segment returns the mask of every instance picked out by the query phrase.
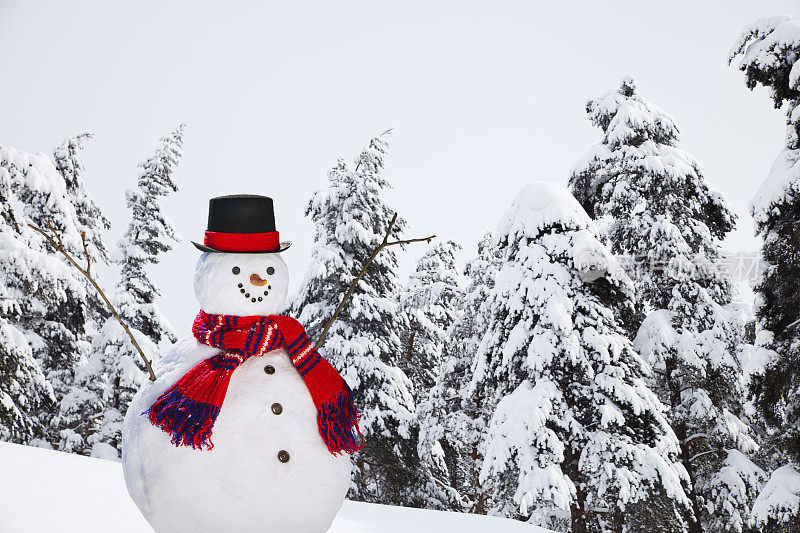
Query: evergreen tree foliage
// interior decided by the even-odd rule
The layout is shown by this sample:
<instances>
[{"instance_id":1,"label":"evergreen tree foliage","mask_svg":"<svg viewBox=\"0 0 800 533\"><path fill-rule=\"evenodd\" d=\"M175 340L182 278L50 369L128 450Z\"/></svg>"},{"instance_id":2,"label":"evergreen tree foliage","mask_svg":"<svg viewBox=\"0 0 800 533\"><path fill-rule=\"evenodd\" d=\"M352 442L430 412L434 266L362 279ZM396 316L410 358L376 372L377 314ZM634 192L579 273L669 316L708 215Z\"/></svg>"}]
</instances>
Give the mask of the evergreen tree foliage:
<instances>
[{"instance_id":1,"label":"evergreen tree foliage","mask_svg":"<svg viewBox=\"0 0 800 533\"><path fill-rule=\"evenodd\" d=\"M86 189L83 177L85 166L80 153L91 134L83 133L67 139L54 149L53 158L55 167L64 180L67 198L74 209L77 222L76 229L85 241L85 247L70 250L71 254L83 262L87 256L95 273L97 265L107 263L110 257L104 241L103 231L110 229L110 222ZM83 446L92 423L77 410L76 395L81 396L88 394L76 373L76 367L83 367L91 353L91 343L88 337L90 331L97 331L110 313L97 292L84 277L79 276L86 292L85 322L78 357L73 357L68 380L58 392L57 413L51 423L51 440L60 450L81 453L87 453Z\"/></svg>"},{"instance_id":2,"label":"evergreen tree foliage","mask_svg":"<svg viewBox=\"0 0 800 533\"><path fill-rule=\"evenodd\" d=\"M76 386L69 398L73 409L69 412L86 421L79 432L65 435L64 449L106 459L118 460L121 453L123 420L129 404L136 392L147 378L140 357L124 330L114 318L108 318L92 341L92 352L86 364L79 367L76 372ZM131 330L149 360L156 360L159 356L158 345L138 330Z\"/></svg>"},{"instance_id":3,"label":"evergreen tree foliage","mask_svg":"<svg viewBox=\"0 0 800 533\"><path fill-rule=\"evenodd\" d=\"M671 299L671 289L689 262L699 255L704 265L717 258L719 253L718 241L734 228L735 216L719 193L710 188L702 173L700 165L691 155L677 147L680 132L672 117L639 95L633 78L625 77L620 87L588 102L587 111L590 122L604 131L603 142L593 147L573 169L570 178L572 192L590 216L596 221L601 237L613 253L623 256L636 284L637 299L648 311L667 308ZM712 285L707 288L715 298L724 299L730 290L721 280L711 280ZM642 317L641 313L631 329L636 332Z\"/></svg>"},{"instance_id":4,"label":"evergreen tree foliage","mask_svg":"<svg viewBox=\"0 0 800 533\"><path fill-rule=\"evenodd\" d=\"M441 241L424 253L399 296L400 306L410 322L410 330L402 336L406 351L400 361L400 367L410 379L413 387L412 391L417 409L417 415L411 430L414 437L418 441L417 452L422 454L428 448L422 444L421 435L429 414L421 404L429 394L436 381L442 361L442 355L448 340L447 332L458 314L456 307L459 291L459 274L455 262L455 253L462 247L454 241ZM432 456L421 457L416 475L422 484L427 484L419 496L419 505L429 508L441 509L462 507L461 498L455 489L441 480L447 478L447 467L441 460L441 455L437 453L435 461Z\"/></svg>"},{"instance_id":5,"label":"evergreen tree foliage","mask_svg":"<svg viewBox=\"0 0 800 533\"><path fill-rule=\"evenodd\" d=\"M0 440L21 443L26 443L41 432L41 424L37 416L39 407L55 400L52 390L33 355L30 346L19 329L13 325L13 319L18 318L14 304L6 297L2 297L0 324Z\"/></svg>"},{"instance_id":6,"label":"evergreen tree foliage","mask_svg":"<svg viewBox=\"0 0 800 533\"><path fill-rule=\"evenodd\" d=\"M63 298L60 303L38 312L24 313L20 322L30 340L33 353L53 390L55 403L44 404L38 414L44 432L37 438L53 445L58 442L63 423L58 417L60 401L73 384L74 368L87 356L89 347L86 337L86 327L88 315L87 291L79 273L75 272L59 255L53 257L63 263L72 282L64 286ZM82 241L80 235L80 224L67 192L65 181L54 166L53 162L42 153L28 157L28 167L19 169L25 174L25 179L17 181L16 196L24 205L23 209L27 219L38 227L57 234L68 251L76 258L82 253ZM39 248L43 252L55 253L50 246L42 243ZM49 288L42 287L42 293Z\"/></svg>"},{"instance_id":7,"label":"evergreen tree foliage","mask_svg":"<svg viewBox=\"0 0 800 533\"><path fill-rule=\"evenodd\" d=\"M448 339L447 332L458 314L456 305L459 294L459 274L455 262L455 254L461 247L458 243L451 241L442 241L430 248L417 262L416 269L411 275L399 298L402 310L408 317L410 324L410 331L404 335L405 352L401 362L401 367L412 382L414 398L417 405L426 396L435 383L442 360L442 354Z\"/></svg>"},{"instance_id":8,"label":"evergreen tree foliage","mask_svg":"<svg viewBox=\"0 0 800 533\"><path fill-rule=\"evenodd\" d=\"M437 490L429 486L432 480L420 482L414 426L415 404L410 380L400 367L404 347L399 335L408 330L408 320L397 303L400 286L396 253L387 247L370 264L341 313L328 332L321 352L342 375L353 390L362 414L360 427L365 439L365 448L355 456L355 465L349 498L361 501L418 506L426 505L420 493ZM305 213L315 224L315 238L311 263L301 288L289 305L289 312L305 326L312 340L316 340L352 281L357 277L369 255L381 242L395 213L382 196L391 185L383 173L387 145L385 134L372 139L351 165L340 159L328 174L328 187L313 194ZM399 217L391 232L391 237L399 239L407 224Z\"/></svg>"},{"instance_id":9,"label":"evergreen tree foliage","mask_svg":"<svg viewBox=\"0 0 800 533\"><path fill-rule=\"evenodd\" d=\"M751 89L759 85L767 88L776 108L785 108L787 120L785 144L750 204L750 210L756 224L756 232L762 239L760 278L756 285L756 313L758 325L758 347L770 352L762 366L755 371L751 381L751 391L758 414L772 431L770 444L783 452L784 459L793 462L775 470L760 497L753 511L758 524L800 528L800 465L800 339L800 162L800 66L800 21L788 15L761 17L745 28L731 49L729 62L739 59L738 68L744 72L746 86ZM777 488L788 485L791 480L797 488L792 498Z\"/></svg>"},{"instance_id":10,"label":"evergreen tree foliage","mask_svg":"<svg viewBox=\"0 0 800 533\"><path fill-rule=\"evenodd\" d=\"M633 283L598 239L589 216L562 186L541 182L524 187L501 220L497 237L504 261L489 299L490 319L478 351L474 374L475 386L482 389L483 398L494 410L487 433L480 481L491 485L492 514L521 518L544 525L565 527L577 532L595 530L597 523L621 532L626 509L649 498L653 492L662 491L672 500L674 512L689 504L682 486L687 474L678 461L679 443L664 415L664 406L644 382L649 370L629 341L611 309L633 305Z\"/></svg>"},{"instance_id":11,"label":"evergreen tree foliage","mask_svg":"<svg viewBox=\"0 0 800 533\"><path fill-rule=\"evenodd\" d=\"M463 273L466 285L454 305L459 311L448 333L448 339L443 350L443 359L436 382L427 398L418 406L418 418L420 422L419 453L420 459L443 486L451 487L459 497L455 502L457 509L485 515L487 506L486 493L480 482L479 475L483 456L481 444L491 412L486 409L486 402L470 387L476 353L488 321L487 298L494 285L500 263L500 257L492 239L492 233L486 233L478 245L478 255L467 263Z\"/></svg>"},{"instance_id":12,"label":"evergreen tree foliage","mask_svg":"<svg viewBox=\"0 0 800 533\"><path fill-rule=\"evenodd\" d=\"M110 229L111 225L101 208L86 191L83 175L85 171L85 165L79 152L84 149L86 141L92 138L92 134L84 133L68 138L54 149L53 160L56 168L63 178L65 183L67 196L75 211L78 223L78 230L86 235L87 250L93 262L106 261L110 258L104 240L103 231Z\"/></svg>"},{"instance_id":13,"label":"evergreen tree foliage","mask_svg":"<svg viewBox=\"0 0 800 533\"><path fill-rule=\"evenodd\" d=\"M49 260L43 253L30 250L25 241L32 236L26 230L21 215L11 204L12 178L19 171L13 164L16 152L0 146L0 440L23 443L40 434L42 430L38 415L40 406L54 401L53 390L33 356L32 349L23 329L19 323L23 307L30 308L31 301L26 292L32 285L38 287L52 280L45 269Z\"/></svg>"},{"instance_id":14,"label":"evergreen tree foliage","mask_svg":"<svg viewBox=\"0 0 800 533\"><path fill-rule=\"evenodd\" d=\"M146 266L159 263L159 255L172 249L170 242L180 240L176 230L159 203L159 199L177 191L178 187L173 178L173 172L180 159L183 145L183 123L176 130L162 140L155 154L140 165L141 171L138 178L137 187L126 191L127 206L132 215L126 231L118 245L119 254L116 260L121 266L120 282L117 287L117 299L118 311L127 324L141 332L157 344L163 339L174 342L178 339L173 328L153 303L162 294L150 279L146 271Z\"/></svg>"},{"instance_id":15,"label":"evergreen tree foliage","mask_svg":"<svg viewBox=\"0 0 800 533\"><path fill-rule=\"evenodd\" d=\"M85 352L86 291L76 272L55 255L43 237L27 225L31 224L58 233L65 247L72 251L82 248L75 211L68 200L65 182L49 158L42 154L31 154L9 147L0 147L0 330L2 337L0 348L0 438L17 442L52 442L53 433L58 427L56 402L70 385L74 366Z\"/></svg>"},{"instance_id":16,"label":"evergreen tree foliage","mask_svg":"<svg viewBox=\"0 0 800 533\"><path fill-rule=\"evenodd\" d=\"M669 408L670 423L681 442L681 460L691 479L692 516L686 516L691 530L700 531L702 526L740 532L749 520L750 507L761 483L762 471L747 457L758 449L743 415L742 368L737 349L744 341L744 323L730 304L733 290L729 276L720 269L720 242L735 225L735 216L723 197L709 186L696 159L678 147L679 130L672 117L640 96L632 79L624 78L618 90L612 90L587 103L589 120L604 131L603 143L592 147L586 157L575 167L570 180L575 196L596 219L602 236L614 252L631 260L640 312L648 313L641 325L637 319L629 330L638 327L635 348L655 370L649 384Z\"/></svg>"},{"instance_id":17,"label":"evergreen tree foliage","mask_svg":"<svg viewBox=\"0 0 800 533\"><path fill-rule=\"evenodd\" d=\"M131 217L127 230L118 244L114 261L120 265L120 279L112 300L122 319L132 330L149 360L157 359L159 342L178 340L173 328L154 303L161 293L148 276L146 266L159 263L159 256L172 248L170 242L180 240L177 232L159 203L161 198L178 190L173 174L181 156L184 125L180 126L161 141L154 155L141 164L136 188L126 191L126 198ZM92 340L92 353L87 363L78 370L79 388L72 393L70 407L72 415L91 421L91 425L83 435L72 434L68 447L90 449L92 455L113 459L121 449L121 431L123 418L132 397L147 377L138 353L115 318L109 317Z\"/></svg>"},{"instance_id":18,"label":"evergreen tree foliage","mask_svg":"<svg viewBox=\"0 0 800 533\"><path fill-rule=\"evenodd\" d=\"M79 251L79 256L84 258L87 253L93 265L108 263L110 258L108 250L105 244L103 232L110 229L111 225L101 208L87 192L83 177L85 166L80 153L84 149L86 141L92 138L92 133L83 133L67 139L54 149L53 159L56 168L63 178L66 186L67 197L75 210L78 223L78 231L85 236L86 248ZM87 289L87 301L89 317L97 329L108 316L108 310L93 287L90 287L88 281L82 278Z\"/></svg>"}]
</instances>

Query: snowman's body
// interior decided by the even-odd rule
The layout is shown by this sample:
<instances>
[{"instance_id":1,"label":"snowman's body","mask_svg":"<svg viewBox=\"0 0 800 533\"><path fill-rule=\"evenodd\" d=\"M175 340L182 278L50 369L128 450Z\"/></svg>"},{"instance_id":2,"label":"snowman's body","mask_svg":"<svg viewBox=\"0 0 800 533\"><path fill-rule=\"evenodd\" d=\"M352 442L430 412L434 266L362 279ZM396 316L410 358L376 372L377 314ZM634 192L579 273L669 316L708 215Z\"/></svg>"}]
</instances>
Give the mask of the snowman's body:
<instances>
[{"instance_id":1,"label":"snowman's body","mask_svg":"<svg viewBox=\"0 0 800 533\"><path fill-rule=\"evenodd\" d=\"M283 349L248 359L233 372L224 402L213 429L211 450L201 450L171 444L170 435L150 423L144 413L157 398L197 363L220 352L189 337L179 342L164 356L158 381L146 384L136 395L126 415L123 438L123 463L126 482L131 497L156 531L160 533L199 532L225 532L322 533L328 529L349 487L351 462L349 454L335 456L329 452L318 431L316 409L305 384ZM197 274L213 278L215 273L203 272L202 259ZM202 286L197 295L203 304ZM237 258L237 265L247 262Z\"/></svg>"}]
</instances>

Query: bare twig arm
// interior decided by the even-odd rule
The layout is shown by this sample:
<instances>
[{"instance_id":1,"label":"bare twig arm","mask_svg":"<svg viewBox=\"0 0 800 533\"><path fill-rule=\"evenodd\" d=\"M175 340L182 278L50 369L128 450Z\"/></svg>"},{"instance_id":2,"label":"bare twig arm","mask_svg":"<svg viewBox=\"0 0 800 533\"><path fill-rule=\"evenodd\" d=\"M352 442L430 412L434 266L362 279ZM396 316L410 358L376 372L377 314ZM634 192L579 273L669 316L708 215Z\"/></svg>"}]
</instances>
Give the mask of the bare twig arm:
<instances>
[{"instance_id":1,"label":"bare twig arm","mask_svg":"<svg viewBox=\"0 0 800 533\"><path fill-rule=\"evenodd\" d=\"M436 237L436 235L432 235L427 237L404 240L398 241L389 242L384 244L383 247L401 244L406 244L425 241L429 243L432 239Z\"/></svg>"},{"instance_id":2,"label":"bare twig arm","mask_svg":"<svg viewBox=\"0 0 800 533\"><path fill-rule=\"evenodd\" d=\"M90 273L91 265L84 234L83 239L84 249L87 255L87 265L86 269L82 268L77 262L66 250L63 245L61 238L50 223L46 221L48 226L53 232L55 238L40 228L30 223L30 227L45 237L51 245L65 257L90 283L94 287L110 310L112 314L124 330L130 339L133 345L138 352L148 372L150 381L155 381L156 377L153 370L151 362L146 356L130 330L129 326L122 320L117 311Z\"/></svg>"},{"instance_id":3,"label":"bare twig arm","mask_svg":"<svg viewBox=\"0 0 800 533\"><path fill-rule=\"evenodd\" d=\"M397 213L394 213L383 239L381 243L374 249L372 253L365 262L357 276L350 285L336 309L332 317L326 324L315 344L316 349L320 349L324 343L325 338L330 328L339 315L349 297L351 296L370 263L371 263L382 249L389 246L406 244L425 241L429 243L436 235L432 235L428 237L388 242L392 229L397 219Z\"/></svg>"}]
</instances>

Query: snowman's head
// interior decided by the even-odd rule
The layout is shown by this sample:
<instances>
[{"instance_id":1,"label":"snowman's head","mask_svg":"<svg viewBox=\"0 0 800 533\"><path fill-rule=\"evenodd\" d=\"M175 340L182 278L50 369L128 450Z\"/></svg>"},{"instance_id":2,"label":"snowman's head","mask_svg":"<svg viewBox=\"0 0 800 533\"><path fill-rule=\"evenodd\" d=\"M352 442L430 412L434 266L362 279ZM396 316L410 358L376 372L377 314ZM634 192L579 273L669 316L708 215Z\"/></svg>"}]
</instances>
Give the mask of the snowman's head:
<instances>
[{"instance_id":1,"label":"snowman's head","mask_svg":"<svg viewBox=\"0 0 800 533\"><path fill-rule=\"evenodd\" d=\"M198 260L195 271L194 290L202 310L210 314L222 314L239 316L268 315L277 314L283 310L288 292L288 268L279 253L203 253Z\"/></svg>"}]
</instances>

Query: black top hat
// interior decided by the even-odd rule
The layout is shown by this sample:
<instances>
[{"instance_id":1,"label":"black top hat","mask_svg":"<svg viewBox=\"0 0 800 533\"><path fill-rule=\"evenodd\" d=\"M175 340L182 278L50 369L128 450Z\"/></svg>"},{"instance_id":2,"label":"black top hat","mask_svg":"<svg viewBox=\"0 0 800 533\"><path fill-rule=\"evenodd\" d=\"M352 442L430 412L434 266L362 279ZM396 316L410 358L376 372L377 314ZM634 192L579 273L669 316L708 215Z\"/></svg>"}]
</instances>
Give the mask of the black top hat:
<instances>
[{"instance_id":1,"label":"black top hat","mask_svg":"<svg viewBox=\"0 0 800 533\"><path fill-rule=\"evenodd\" d=\"M284 251L292 244L288 241L280 242L279 234L275 227L273 204L272 198L256 195L229 195L210 199L208 221L203 245L193 242L194 246L205 252L230 253L271 253Z\"/></svg>"}]
</instances>

